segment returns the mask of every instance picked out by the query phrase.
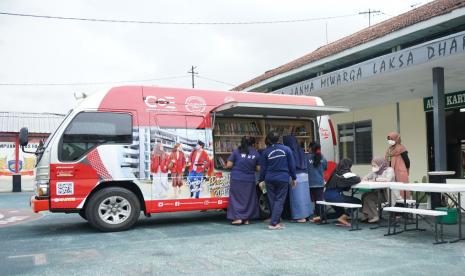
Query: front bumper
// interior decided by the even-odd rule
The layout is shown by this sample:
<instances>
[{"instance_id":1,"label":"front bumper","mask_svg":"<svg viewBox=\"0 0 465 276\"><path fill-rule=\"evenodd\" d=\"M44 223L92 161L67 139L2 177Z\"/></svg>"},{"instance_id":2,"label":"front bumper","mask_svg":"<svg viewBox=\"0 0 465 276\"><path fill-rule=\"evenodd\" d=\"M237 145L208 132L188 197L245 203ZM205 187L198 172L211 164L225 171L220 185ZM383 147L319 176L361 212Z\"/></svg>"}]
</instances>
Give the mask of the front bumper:
<instances>
[{"instance_id":1,"label":"front bumper","mask_svg":"<svg viewBox=\"0 0 465 276\"><path fill-rule=\"evenodd\" d=\"M33 211L33 212L37 213L42 211L46 211L49 210L49 200L47 199L38 199L34 196L33 195L30 199L30 205Z\"/></svg>"}]
</instances>

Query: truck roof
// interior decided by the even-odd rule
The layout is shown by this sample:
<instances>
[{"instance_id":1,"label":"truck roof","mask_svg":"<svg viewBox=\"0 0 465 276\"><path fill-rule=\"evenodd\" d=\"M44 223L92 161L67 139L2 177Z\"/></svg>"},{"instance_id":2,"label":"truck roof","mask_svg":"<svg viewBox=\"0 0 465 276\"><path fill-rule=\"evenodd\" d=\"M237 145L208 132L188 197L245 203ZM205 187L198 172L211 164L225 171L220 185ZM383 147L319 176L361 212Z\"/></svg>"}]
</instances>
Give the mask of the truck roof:
<instances>
[{"instance_id":1,"label":"truck roof","mask_svg":"<svg viewBox=\"0 0 465 276\"><path fill-rule=\"evenodd\" d=\"M122 86L118 87L114 87L107 91L97 93L85 99L78 107L76 111L83 110L90 110L135 111L134 116L138 117L138 125L149 125L148 113L180 115L190 114L201 115L206 115L216 108L226 103L234 102L241 103L254 103L311 106L323 106L322 100L317 97L248 92L230 91L218 91L197 89L175 88L140 86Z\"/></svg>"}]
</instances>

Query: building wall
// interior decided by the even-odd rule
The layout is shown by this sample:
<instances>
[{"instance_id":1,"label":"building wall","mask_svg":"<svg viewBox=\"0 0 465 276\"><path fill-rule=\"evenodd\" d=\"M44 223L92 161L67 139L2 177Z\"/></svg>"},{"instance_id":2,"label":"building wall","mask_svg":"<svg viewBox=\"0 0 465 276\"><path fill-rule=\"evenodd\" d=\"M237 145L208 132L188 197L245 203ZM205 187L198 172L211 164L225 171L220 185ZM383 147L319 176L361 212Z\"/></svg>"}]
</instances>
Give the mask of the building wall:
<instances>
[{"instance_id":1,"label":"building wall","mask_svg":"<svg viewBox=\"0 0 465 276\"><path fill-rule=\"evenodd\" d=\"M426 118L423 109L423 104L422 99L414 99L416 100L405 101L400 103L400 129L402 142L408 150L411 161L410 180L412 182L416 181L421 182L422 178L427 175L427 152L426 129ZM348 123L368 120L372 120L373 157L384 156L387 148L386 138L388 133L397 130L396 103L386 105L360 109L348 113L340 114L336 114L331 116L336 129L338 124ZM366 175L371 169L370 163L366 165L353 165L353 171L362 176Z\"/></svg>"}]
</instances>

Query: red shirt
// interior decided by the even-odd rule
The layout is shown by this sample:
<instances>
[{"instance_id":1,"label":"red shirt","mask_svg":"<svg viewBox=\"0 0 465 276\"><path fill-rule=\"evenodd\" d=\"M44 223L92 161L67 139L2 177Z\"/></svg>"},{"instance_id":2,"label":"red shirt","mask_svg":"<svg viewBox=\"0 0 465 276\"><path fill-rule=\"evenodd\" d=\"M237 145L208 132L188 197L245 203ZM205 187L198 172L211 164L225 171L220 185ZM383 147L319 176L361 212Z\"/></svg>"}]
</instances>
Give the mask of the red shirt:
<instances>
[{"instance_id":1,"label":"red shirt","mask_svg":"<svg viewBox=\"0 0 465 276\"><path fill-rule=\"evenodd\" d=\"M207 176L213 176L214 172L214 160L212 159L210 159L208 163L208 167L207 165L208 169Z\"/></svg>"},{"instance_id":2,"label":"red shirt","mask_svg":"<svg viewBox=\"0 0 465 276\"><path fill-rule=\"evenodd\" d=\"M169 157L169 162L168 164L172 163L173 164L170 170L172 174L173 173L182 173L186 165L186 160L185 156L183 152L179 152L179 156L177 158L177 152L172 152Z\"/></svg>"},{"instance_id":3,"label":"red shirt","mask_svg":"<svg viewBox=\"0 0 465 276\"><path fill-rule=\"evenodd\" d=\"M152 155L151 160L151 173L157 173L159 169L162 173L166 173L168 172L169 156L166 154L162 154L164 155L158 156Z\"/></svg>"},{"instance_id":4,"label":"red shirt","mask_svg":"<svg viewBox=\"0 0 465 276\"><path fill-rule=\"evenodd\" d=\"M190 164L189 168L189 172L190 172L193 170L195 164L196 166L196 170L195 170L197 173L204 172L206 167L208 167L209 159L207 154L206 151L202 151L199 156L197 161L196 163L197 154L199 154L197 150L194 150L190 155L189 160Z\"/></svg>"}]
</instances>

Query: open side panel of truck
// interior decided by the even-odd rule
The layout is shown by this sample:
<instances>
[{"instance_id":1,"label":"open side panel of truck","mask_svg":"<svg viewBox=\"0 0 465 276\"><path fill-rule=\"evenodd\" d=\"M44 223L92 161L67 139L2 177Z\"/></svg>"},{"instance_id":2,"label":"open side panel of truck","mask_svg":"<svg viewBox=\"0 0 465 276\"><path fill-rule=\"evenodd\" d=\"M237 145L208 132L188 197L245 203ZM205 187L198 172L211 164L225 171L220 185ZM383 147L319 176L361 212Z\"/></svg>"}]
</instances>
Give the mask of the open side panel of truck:
<instances>
[{"instance_id":1,"label":"open side panel of truck","mask_svg":"<svg viewBox=\"0 0 465 276\"><path fill-rule=\"evenodd\" d=\"M256 141L256 147L259 149L265 148L265 140L266 134L270 131L277 131L281 136L292 135L296 137L299 143L305 151L309 151L311 141L320 141L318 128L320 123L316 118L323 118L320 116L349 111L347 108L340 107L297 105L261 103L235 102L229 102L218 107L212 111L215 160L215 167L220 170L225 164L228 157L234 148L238 146L242 137L247 136L254 137Z\"/></svg>"}]
</instances>

